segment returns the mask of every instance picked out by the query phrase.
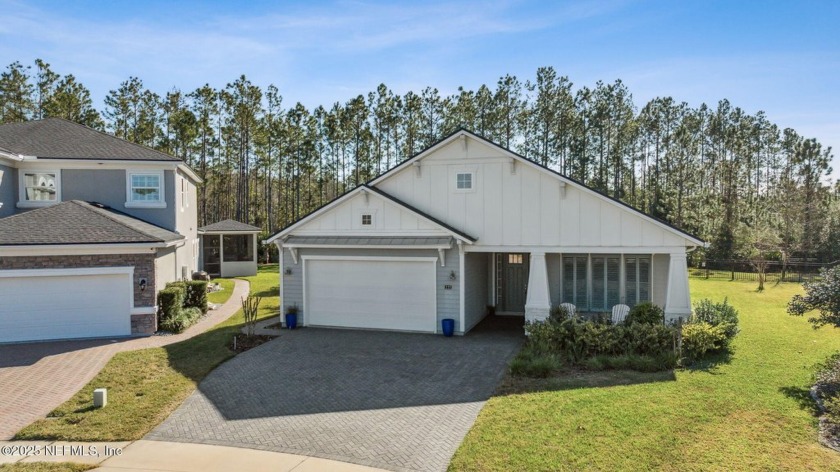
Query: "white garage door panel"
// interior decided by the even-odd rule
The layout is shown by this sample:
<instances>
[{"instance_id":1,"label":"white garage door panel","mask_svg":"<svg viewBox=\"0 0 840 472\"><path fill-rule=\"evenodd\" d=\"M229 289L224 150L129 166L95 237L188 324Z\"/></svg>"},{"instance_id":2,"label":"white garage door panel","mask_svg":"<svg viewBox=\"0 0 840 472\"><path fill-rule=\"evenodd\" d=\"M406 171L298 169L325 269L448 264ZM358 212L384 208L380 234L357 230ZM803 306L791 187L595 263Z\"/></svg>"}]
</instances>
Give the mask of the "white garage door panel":
<instances>
[{"instance_id":1,"label":"white garage door panel","mask_svg":"<svg viewBox=\"0 0 840 472\"><path fill-rule=\"evenodd\" d=\"M57 276L0 277L0 342L115 336L131 335L130 313L131 299L130 274L108 274L86 275Z\"/></svg>"},{"instance_id":2,"label":"white garage door panel","mask_svg":"<svg viewBox=\"0 0 840 472\"><path fill-rule=\"evenodd\" d=\"M306 305L303 311L308 325L368 328L434 332L436 327L435 261L399 260L332 260L306 259Z\"/></svg>"}]
</instances>

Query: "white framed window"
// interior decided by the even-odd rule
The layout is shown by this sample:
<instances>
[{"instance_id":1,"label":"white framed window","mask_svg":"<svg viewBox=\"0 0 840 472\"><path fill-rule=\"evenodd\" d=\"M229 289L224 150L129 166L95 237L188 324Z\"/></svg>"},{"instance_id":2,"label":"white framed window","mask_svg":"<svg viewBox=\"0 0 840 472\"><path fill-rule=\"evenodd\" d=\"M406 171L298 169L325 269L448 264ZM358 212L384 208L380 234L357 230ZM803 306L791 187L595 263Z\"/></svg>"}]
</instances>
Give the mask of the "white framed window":
<instances>
[{"instance_id":1,"label":"white framed window","mask_svg":"<svg viewBox=\"0 0 840 472\"><path fill-rule=\"evenodd\" d=\"M165 208L166 204L164 197L164 171L127 171L127 185L126 183L127 196L126 207L132 207Z\"/></svg>"},{"instance_id":2,"label":"white framed window","mask_svg":"<svg viewBox=\"0 0 840 472\"><path fill-rule=\"evenodd\" d=\"M372 215L373 214L366 213L361 215L361 224L364 226L371 226L373 222Z\"/></svg>"},{"instance_id":3,"label":"white framed window","mask_svg":"<svg viewBox=\"0 0 840 472\"><path fill-rule=\"evenodd\" d=\"M189 205L189 195L188 190L187 179L181 177L180 181L180 185L181 207L181 211L184 211Z\"/></svg>"},{"instance_id":4,"label":"white framed window","mask_svg":"<svg viewBox=\"0 0 840 472\"><path fill-rule=\"evenodd\" d=\"M456 190L464 191L468 191L473 189L473 185L474 175L472 172L458 172L456 175Z\"/></svg>"},{"instance_id":5,"label":"white framed window","mask_svg":"<svg viewBox=\"0 0 840 472\"><path fill-rule=\"evenodd\" d=\"M19 196L18 207L32 207L45 206L57 203L61 201L60 171L30 170L19 170Z\"/></svg>"}]
</instances>

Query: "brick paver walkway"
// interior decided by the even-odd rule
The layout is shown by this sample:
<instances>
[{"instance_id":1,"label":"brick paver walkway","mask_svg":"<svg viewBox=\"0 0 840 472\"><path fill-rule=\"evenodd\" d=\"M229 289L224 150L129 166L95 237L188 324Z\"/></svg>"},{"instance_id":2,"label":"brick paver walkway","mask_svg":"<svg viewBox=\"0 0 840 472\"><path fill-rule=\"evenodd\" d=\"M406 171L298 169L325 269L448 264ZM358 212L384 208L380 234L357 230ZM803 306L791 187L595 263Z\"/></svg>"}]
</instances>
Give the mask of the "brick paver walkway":
<instances>
[{"instance_id":1,"label":"brick paver walkway","mask_svg":"<svg viewBox=\"0 0 840 472\"><path fill-rule=\"evenodd\" d=\"M115 353L152 347L158 347L185 340L203 332L234 314L241 307L240 297L248 295L249 282L237 279L233 293L227 303L212 311L198 323L179 335L137 338L107 339L10 344L0 345L0 440L11 438L18 430L47 414L59 405L70 398L99 372Z\"/></svg>"},{"instance_id":2,"label":"brick paver walkway","mask_svg":"<svg viewBox=\"0 0 840 472\"><path fill-rule=\"evenodd\" d=\"M194 393L163 423L145 439L237 446L312 456L395 470L432 471L444 470L485 402L490 397L502 376L507 362L517 350L523 339L521 326L508 326L503 329L477 329L466 336L450 338L433 335L307 328L294 331L283 331L279 338L236 357L209 374Z\"/></svg>"}]
</instances>

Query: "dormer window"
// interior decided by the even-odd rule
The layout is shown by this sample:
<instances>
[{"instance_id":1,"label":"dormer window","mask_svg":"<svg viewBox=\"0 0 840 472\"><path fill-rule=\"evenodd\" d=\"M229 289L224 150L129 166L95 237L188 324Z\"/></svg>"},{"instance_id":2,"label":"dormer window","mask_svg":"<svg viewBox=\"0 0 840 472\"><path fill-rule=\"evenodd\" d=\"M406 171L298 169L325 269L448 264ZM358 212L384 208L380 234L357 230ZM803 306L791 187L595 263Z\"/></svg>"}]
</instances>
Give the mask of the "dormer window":
<instances>
[{"instance_id":1,"label":"dormer window","mask_svg":"<svg viewBox=\"0 0 840 472\"><path fill-rule=\"evenodd\" d=\"M19 186L20 192L18 206L23 207L32 207L50 205L61 201L60 184L60 173L57 171L21 171Z\"/></svg>"},{"instance_id":2,"label":"dormer window","mask_svg":"<svg viewBox=\"0 0 840 472\"><path fill-rule=\"evenodd\" d=\"M372 225L372 215L370 214L362 214L361 217L361 224L364 226L368 226Z\"/></svg>"},{"instance_id":3,"label":"dormer window","mask_svg":"<svg viewBox=\"0 0 840 472\"><path fill-rule=\"evenodd\" d=\"M162 171L129 171L127 174L127 196L126 207L141 207L162 208L166 207L164 196L164 175Z\"/></svg>"},{"instance_id":4,"label":"dormer window","mask_svg":"<svg viewBox=\"0 0 840 472\"><path fill-rule=\"evenodd\" d=\"M473 174L468 172L464 173L456 173L456 190L471 190L473 187Z\"/></svg>"}]
</instances>

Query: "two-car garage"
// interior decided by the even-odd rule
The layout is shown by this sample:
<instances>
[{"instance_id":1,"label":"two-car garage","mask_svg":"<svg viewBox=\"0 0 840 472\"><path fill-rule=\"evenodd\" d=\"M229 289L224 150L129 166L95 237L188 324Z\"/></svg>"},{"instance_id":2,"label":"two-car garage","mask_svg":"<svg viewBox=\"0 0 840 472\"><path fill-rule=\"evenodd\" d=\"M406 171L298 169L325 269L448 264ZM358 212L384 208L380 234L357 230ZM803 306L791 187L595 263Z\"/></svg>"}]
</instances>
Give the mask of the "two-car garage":
<instances>
[{"instance_id":1,"label":"two-car garage","mask_svg":"<svg viewBox=\"0 0 840 472\"><path fill-rule=\"evenodd\" d=\"M0 343L43 340L120 336L131 335L131 310L133 303L133 267L99 267L91 268L0 270Z\"/></svg>"},{"instance_id":2,"label":"two-car garage","mask_svg":"<svg viewBox=\"0 0 840 472\"><path fill-rule=\"evenodd\" d=\"M303 286L305 323L310 326L326 326L428 332L435 332L437 324L436 309L436 257L367 257L303 256Z\"/></svg>"}]
</instances>

